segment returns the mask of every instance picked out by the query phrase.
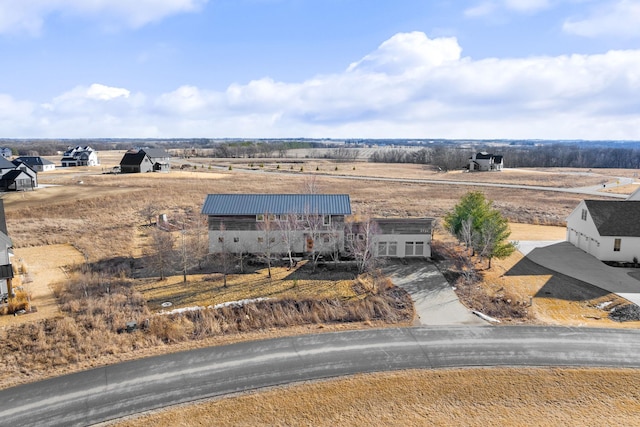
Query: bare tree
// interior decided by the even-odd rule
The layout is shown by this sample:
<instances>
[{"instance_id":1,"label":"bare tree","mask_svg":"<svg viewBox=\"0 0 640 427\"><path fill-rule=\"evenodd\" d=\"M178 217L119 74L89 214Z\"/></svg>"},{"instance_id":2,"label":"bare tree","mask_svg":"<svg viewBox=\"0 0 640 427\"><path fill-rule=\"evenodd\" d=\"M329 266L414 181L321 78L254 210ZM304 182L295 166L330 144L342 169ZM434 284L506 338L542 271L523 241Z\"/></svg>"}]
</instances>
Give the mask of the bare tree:
<instances>
[{"instance_id":1,"label":"bare tree","mask_svg":"<svg viewBox=\"0 0 640 427\"><path fill-rule=\"evenodd\" d=\"M293 256L292 256L296 243L298 243L300 238L300 231L302 227L299 216L296 214L290 213L292 214L282 215L278 224L279 232L280 230L281 239L289 259L289 267L293 269L294 263Z\"/></svg>"},{"instance_id":2,"label":"bare tree","mask_svg":"<svg viewBox=\"0 0 640 427\"><path fill-rule=\"evenodd\" d=\"M218 237L218 241L214 243L216 247L215 254L215 258L223 276L223 287L227 288L227 277L233 268L234 260L232 252L229 244L225 226L222 222L220 225L220 233Z\"/></svg>"},{"instance_id":3,"label":"bare tree","mask_svg":"<svg viewBox=\"0 0 640 427\"><path fill-rule=\"evenodd\" d=\"M303 223L306 239L306 249L310 254L314 272L319 259L322 254L324 243L321 239L326 236L322 236L324 227L324 216L316 213L311 212L306 208L303 217Z\"/></svg>"},{"instance_id":4,"label":"bare tree","mask_svg":"<svg viewBox=\"0 0 640 427\"><path fill-rule=\"evenodd\" d=\"M348 233L347 238L347 249L356 261L357 268L360 273L369 272L373 271L376 264L375 247L377 240L376 236L380 234L379 228L376 222L368 216L361 221L349 223L347 229Z\"/></svg>"},{"instance_id":5,"label":"bare tree","mask_svg":"<svg viewBox=\"0 0 640 427\"><path fill-rule=\"evenodd\" d=\"M271 266L273 253L277 245L276 238L278 234L278 228L275 220L275 216L271 214L266 213L262 215L262 221L257 222L257 227L260 232L258 238L258 243L261 251L260 254L260 258L267 264L268 272L268 277L271 278Z\"/></svg>"},{"instance_id":6,"label":"bare tree","mask_svg":"<svg viewBox=\"0 0 640 427\"><path fill-rule=\"evenodd\" d=\"M462 240L466 247L470 252L473 257L475 250L475 243L476 235L475 231L473 227L474 218L470 216L461 221L459 236Z\"/></svg>"},{"instance_id":7,"label":"bare tree","mask_svg":"<svg viewBox=\"0 0 640 427\"><path fill-rule=\"evenodd\" d=\"M320 194L321 192L320 186L316 175L308 175L303 179L301 187L301 193L306 194Z\"/></svg>"},{"instance_id":8,"label":"bare tree","mask_svg":"<svg viewBox=\"0 0 640 427\"><path fill-rule=\"evenodd\" d=\"M150 242L145 251L151 268L160 273L160 280L165 280L167 271L172 267L175 258L174 249L174 238L171 233L162 230L156 227L151 229L150 236Z\"/></svg>"},{"instance_id":9,"label":"bare tree","mask_svg":"<svg viewBox=\"0 0 640 427\"><path fill-rule=\"evenodd\" d=\"M188 250L191 263L197 263L198 269L202 269L202 265L206 262L209 257L209 246L208 223L206 217L200 216L192 223L192 227L188 231Z\"/></svg>"},{"instance_id":10,"label":"bare tree","mask_svg":"<svg viewBox=\"0 0 640 427\"><path fill-rule=\"evenodd\" d=\"M152 202L148 202L143 208L139 210L139 214L148 221L149 225L153 225L153 221L156 217L159 211L159 207L155 204Z\"/></svg>"}]
</instances>

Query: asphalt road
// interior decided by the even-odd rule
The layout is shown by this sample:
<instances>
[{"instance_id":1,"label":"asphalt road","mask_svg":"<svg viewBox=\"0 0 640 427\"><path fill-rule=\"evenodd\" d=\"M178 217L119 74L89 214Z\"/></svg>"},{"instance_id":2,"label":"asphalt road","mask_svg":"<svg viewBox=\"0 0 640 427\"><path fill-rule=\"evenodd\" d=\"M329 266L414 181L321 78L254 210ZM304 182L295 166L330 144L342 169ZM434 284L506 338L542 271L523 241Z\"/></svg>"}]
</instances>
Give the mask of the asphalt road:
<instances>
[{"instance_id":1,"label":"asphalt road","mask_svg":"<svg viewBox=\"0 0 640 427\"><path fill-rule=\"evenodd\" d=\"M411 369L428 369L482 366L579 366L640 367L640 331L624 330L535 327L463 327L455 328L419 327L345 332L290 337L201 349L118 364L12 388L0 391L0 419L3 426L55 426L89 425L145 411L200 399L295 382L348 375L358 373Z\"/></svg>"}]
</instances>

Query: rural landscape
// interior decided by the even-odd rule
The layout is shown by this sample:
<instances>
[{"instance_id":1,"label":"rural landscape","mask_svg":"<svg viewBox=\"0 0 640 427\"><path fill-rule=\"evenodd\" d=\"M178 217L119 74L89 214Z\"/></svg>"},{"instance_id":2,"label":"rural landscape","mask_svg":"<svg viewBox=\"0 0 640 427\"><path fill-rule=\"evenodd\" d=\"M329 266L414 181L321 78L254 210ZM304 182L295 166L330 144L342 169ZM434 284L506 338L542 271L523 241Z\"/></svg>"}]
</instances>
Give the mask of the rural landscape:
<instances>
[{"instance_id":1,"label":"rural landscape","mask_svg":"<svg viewBox=\"0 0 640 427\"><path fill-rule=\"evenodd\" d=\"M447 217L469 193L481 194L508 223L510 242L567 240L566 219L587 195L556 190L594 188L599 194L587 198L625 197L640 188L636 169L610 168L538 167L506 168L497 172L470 172L464 168L471 150L453 150L459 160L457 169L441 163L381 162L384 157L415 154L415 147L339 148L309 148L213 157L214 149L169 149L172 164L168 173L117 173L125 150L99 150L100 165L58 168L38 174L37 190L2 193L8 231L13 243L16 296L3 305L0 321L1 386L5 388L68 373L171 352L282 336L415 325L418 317L409 292L394 283L387 270L396 263L411 268L416 262L433 264L468 311L484 314L488 328L506 325L553 325L579 327L639 328L640 317L613 318L613 309L634 306L622 297L533 263L517 250L493 259L472 253L447 225ZM314 425L357 424L387 419L386 424L421 424L427 417L435 424L446 424L473 417L474 422L501 419L506 423L543 411L561 419L606 422L617 406L616 419L629 421L638 415L635 391L615 384L635 381L638 372L609 369L528 369L426 371L369 375L279 389L205 403L126 421L121 425L189 425L197 418L204 424L295 424L303 412ZM380 259L367 270L355 268L353 261L322 258L317 262L303 256L293 267L284 253L253 257L243 254L210 254L207 220L200 212L207 194L263 194L327 193L349 194L355 218L434 218L430 260ZM509 399L509 387L535 389L540 393L517 403ZM451 382L461 385L444 401L428 396ZM328 399L338 394L347 406L368 402L355 413ZM479 401L491 395L490 389L504 390L487 407ZM588 398L590 403L577 406L570 402ZM43 157L59 164L60 154ZM552 408L539 402L556 401Z\"/></svg>"}]
</instances>

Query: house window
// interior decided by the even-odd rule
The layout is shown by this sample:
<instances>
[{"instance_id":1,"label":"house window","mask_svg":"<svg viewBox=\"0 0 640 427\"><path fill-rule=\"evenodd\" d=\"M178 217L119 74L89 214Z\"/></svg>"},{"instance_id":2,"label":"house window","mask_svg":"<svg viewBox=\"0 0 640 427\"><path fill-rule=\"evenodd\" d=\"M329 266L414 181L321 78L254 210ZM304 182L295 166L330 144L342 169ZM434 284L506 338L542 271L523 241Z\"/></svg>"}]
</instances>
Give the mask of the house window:
<instances>
[{"instance_id":1,"label":"house window","mask_svg":"<svg viewBox=\"0 0 640 427\"><path fill-rule=\"evenodd\" d=\"M405 256L413 256L414 254L414 242L406 242L405 245Z\"/></svg>"},{"instance_id":2,"label":"house window","mask_svg":"<svg viewBox=\"0 0 640 427\"><path fill-rule=\"evenodd\" d=\"M614 238L614 250L615 252L619 252L621 247L621 240L620 238L616 238L615 240Z\"/></svg>"},{"instance_id":3,"label":"house window","mask_svg":"<svg viewBox=\"0 0 640 427\"><path fill-rule=\"evenodd\" d=\"M397 256L397 242L393 241L395 242L389 242L388 251L388 255L391 256Z\"/></svg>"},{"instance_id":4,"label":"house window","mask_svg":"<svg viewBox=\"0 0 640 427\"><path fill-rule=\"evenodd\" d=\"M387 254L387 242L379 242L378 245L378 255L381 256L386 256Z\"/></svg>"},{"instance_id":5,"label":"house window","mask_svg":"<svg viewBox=\"0 0 640 427\"><path fill-rule=\"evenodd\" d=\"M424 253L424 242L416 242L415 244L415 248L414 255L418 256L422 256Z\"/></svg>"},{"instance_id":6,"label":"house window","mask_svg":"<svg viewBox=\"0 0 640 427\"><path fill-rule=\"evenodd\" d=\"M275 238L273 237L272 236L269 240L270 243L275 243Z\"/></svg>"},{"instance_id":7,"label":"house window","mask_svg":"<svg viewBox=\"0 0 640 427\"><path fill-rule=\"evenodd\" d=\"M330 243L330 237L328 236L324 236L323 238L323 242L326 244Z\"/></svg>"},{"instance_id":8,"label":"house window","mask_svg":"<svg viewBox=\"0 0 640 427\"><path fill-rule=\"evenodd\" d=\"M354 234L352 233L348 233L346 237L348 242L352 242L354 239Z\"/></svg>"},{"instance_id":9,"label":"house window","mask_svg":"<svg viewBox=\"0 0 640 427\"><path fill-rule=\"evenodd\" d=\"M264 220L264 216L263 214L260 214L256 215L256 221L259 222L263 222Z\"/></svg>"},{"instance_id":10,"label":"house window","mask_svg":"<svg viewBox=\"0 0 640 427\"><path fill-rule=\"evenodd\" d=\"M218 236L218 242L220 243L224 243L224 237L220 236L219 238Z\"/></svg>"},{"instance_id":11,"label":"house window","mask_svg":"<svg viewBox=\"0 0 640 427\"><path fill-rule=\"evenodd\" d=\"M323 215L323 225L326 226L330 226L331 224L331 215Z\"/></svg>"},{"instance_id":12,"label":"house window","mask_svg":"<svg viewBox=\"0 0 640 427\"><path fill-rule=\"evenodd\" d=\"M581 219L586 221L587 219L587 211L586 209L582 209L581 218Z\"/></svg>"},{"instance_id":13,"label":"house window","mask_svg":"<svg viewBox=\"0 0 640 427\"><path fill-rule=\"evenodd\" d=\"M263 242L264 244L264 238L262 237L258 237L257 239L258 243L262 244Z\"/></svg>"},{"instance_id":14,"label":"house window","mask_svg":"<svg viewBox=\"0 0 640 427\"><path fill-rule=\"evenodd\" d=\"M233 241L235 242L233 243L238 243L239 241L239 237L234 237Z\"/></svg>"}]
</instances>

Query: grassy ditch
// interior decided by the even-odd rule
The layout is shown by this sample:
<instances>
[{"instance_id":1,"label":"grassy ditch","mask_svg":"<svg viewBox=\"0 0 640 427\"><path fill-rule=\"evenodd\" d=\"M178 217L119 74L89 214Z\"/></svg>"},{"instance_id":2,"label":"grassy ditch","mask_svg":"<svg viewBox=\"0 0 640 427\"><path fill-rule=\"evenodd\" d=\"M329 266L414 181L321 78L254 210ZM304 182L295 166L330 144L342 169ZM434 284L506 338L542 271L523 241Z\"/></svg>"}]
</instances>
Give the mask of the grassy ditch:
<instances>
[{"instance_id":1,"label":"grassy ditch","mask_svg":"<svg viewBox=\"0 0 640 427\"><path fill-rule=\"evenodd\" d=\"M1 372L0 385L9 385L28 381L32 377L38 378L54 372L67 372L81 367L96 366L122 359L127 355L151 348L169 348L174 344L203 340L211 337L298 326L377 321L388 323L409 322L414 314L412 303L407 293L395 287L385 278L357 278L350 282L355 290L348 296L337 294L314 297L325 292L321 289L314 291L312 283L300 288L306 291L298 295L289 288L280 295L271 295L268 300L219 307L205 307L211 301L205 298L198 304L204 308L171 313L160 313L150 309L144 294L138 288L139 282L124 276L116 277L100 273L75 271L68 280L58 285L54 291L61 307L61 316L0 329L0 354L4 368ZM223 288L221 283L210 281L204 283L213 288ZM245 293L244 297L264 297L264 290L252 295ZM135 328L126 328L135 321ZM326 286L320 281L319 288Z\"/></svg>"}]
</instances>

